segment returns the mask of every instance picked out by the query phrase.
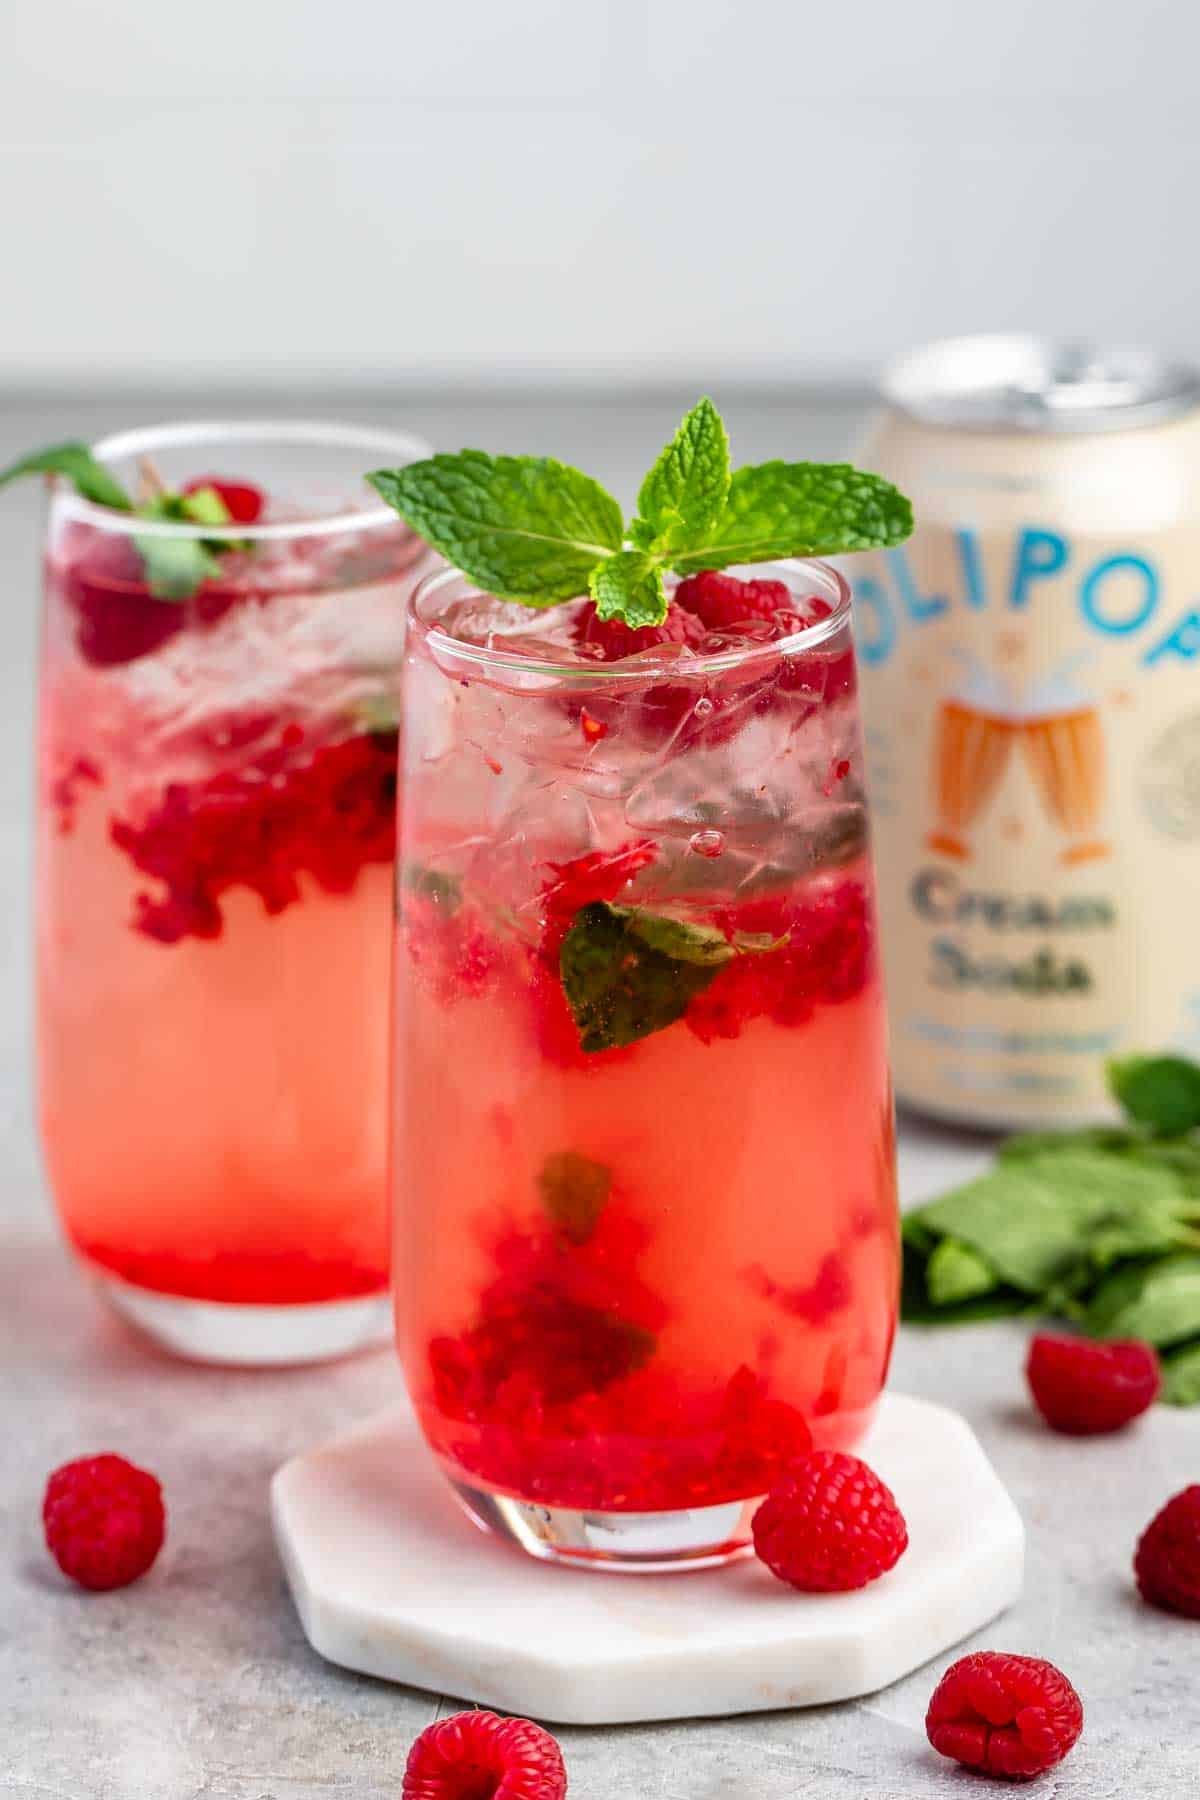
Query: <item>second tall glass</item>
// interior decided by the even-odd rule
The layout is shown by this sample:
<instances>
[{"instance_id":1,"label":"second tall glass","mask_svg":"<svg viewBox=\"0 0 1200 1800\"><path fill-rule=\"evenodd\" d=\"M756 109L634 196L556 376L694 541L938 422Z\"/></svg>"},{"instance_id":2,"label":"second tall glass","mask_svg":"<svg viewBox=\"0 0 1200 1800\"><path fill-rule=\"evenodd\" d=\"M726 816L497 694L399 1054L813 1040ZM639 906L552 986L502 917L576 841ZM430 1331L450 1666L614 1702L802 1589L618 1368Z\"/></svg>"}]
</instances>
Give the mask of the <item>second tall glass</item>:
<instances>
[{"instance_id":1,"label":"second tall glass","mask_svg":"<svg viewBox=\"0 0 1200 1800\"><path fill-rule=\"evenodd\" d=\"M362 484L364 462L421 457L419 441L335 426L242 424L132 432L97 446L97 455L127 486L177 493L218 481L232 518L222 527L145 519L56 492L51 505L42 668L38 949L41 1122L49 1174L69 1239L110 1301L173 1350L223 1362L273 1363L331 1355L376 1338L387 1317L386 1086L398 676L406 594L426 549ZM162 584L201 555L206 578L187 598L162 597Z\"/></svg>"},{"instance_id":2,"label":"second tall glass","mask_svg":"<svg viewBox=\"0 0 1200 1800\"><path fill-rule=\"evenodd\" d=\"M429 1443L468 1511L537 1556L616 1568L694 1567L744 1550L754 1503L800 1451L854 1444L869 1423L886 1373L896 1316L898 1259L891 1106L847 587L822 564L787 564L765 571L787 587L791 625L594 661L586 601L538 614L488 599L452 570L426 578L414 597L405 665L396 1028L395 1250L398 1330L410 1390Z\"/></svg>"}]
</instances>

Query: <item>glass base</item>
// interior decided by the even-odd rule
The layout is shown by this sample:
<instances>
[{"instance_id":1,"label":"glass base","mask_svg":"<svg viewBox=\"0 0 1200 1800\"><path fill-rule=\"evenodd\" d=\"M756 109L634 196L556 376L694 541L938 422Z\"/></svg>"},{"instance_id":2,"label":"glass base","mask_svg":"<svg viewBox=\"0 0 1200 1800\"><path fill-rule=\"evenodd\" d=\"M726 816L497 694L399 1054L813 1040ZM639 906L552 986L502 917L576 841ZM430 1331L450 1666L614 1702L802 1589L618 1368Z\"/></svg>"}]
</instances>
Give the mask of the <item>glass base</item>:
<instances>
[{"instance_id":1,"label":"glass base","mask_svg":"<svg viewBox=\"0 0 1200 1800\"><path fill-rule=\"evenodd\" d=\"M762 1497L701 1508L642 1513L581 1511L526 1502L478 1488L452 1475L451 1486L466 1512L480 1527L510 1541L539 1560L618 1573L659 1573L712 1568L745 1556L752 1550L750 1521Z\"/></svg>"},{"instance_id":2,"label":"glass base","mask_svg":"<svg viewBox=\"0 0 1200 1800\"><path fill-rule=\"evenodd\" d=\"M262 1305L203 1301L142 1288L89 1264L89 1272L103 1298L123 1318L172 1354L191 1360L223 1365L267 1368L312 1363L341 1357L387 1341L393 1329L388 1291L355 1299L306 1304Z\"/></svg>"}]
</instances>

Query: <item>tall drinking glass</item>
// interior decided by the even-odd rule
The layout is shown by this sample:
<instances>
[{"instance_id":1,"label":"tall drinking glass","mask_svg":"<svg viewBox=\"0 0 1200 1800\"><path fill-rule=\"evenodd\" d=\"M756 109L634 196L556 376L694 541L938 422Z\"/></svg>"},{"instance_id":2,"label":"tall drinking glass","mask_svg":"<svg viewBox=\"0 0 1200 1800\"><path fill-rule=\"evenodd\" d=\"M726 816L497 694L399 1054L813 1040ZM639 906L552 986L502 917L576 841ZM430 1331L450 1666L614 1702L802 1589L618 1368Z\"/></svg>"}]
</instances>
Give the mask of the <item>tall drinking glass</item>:
<instances>
[{"instance_id":1,"label":"tall drinking glass","mask_svg":"<svg viewBox=\"0 0 1200 1800\"><path fill-rule=\"evenodd\" d=\"M646 649L617 661L593 662L584 601L540 613L489 599L453 570L427 576L413 597L405 662L401 764L394 1146L394 1252L398 1341L420 1424L452 1487L473 1517L540 1557L617 1568L667 1568L719 1562L746 1549L753 1507L781 1468L806 1449L852 1446L869 1425L887 1370L897 1307L898 1253L892 1115L847 586L829 566L796 562L752 571L787 584L788 622Z\"/></svg>"},{"instance_id":2,"label":"tall drinking glass","mask_svg":"<svg viewBox=\"0 0 1200 1800\"><path fill-rule=\"evenodd\" d=\"M413 461L426 447L396 435L319 424L179 425L111 437L96 452L130 490L225 481L233 522L219 527L133 518L56 488L50 502L40 708L38 962L41 1127L48 1171L67 1236L115 1308L171 1349L210 1360L268 1364L338 1354L376 1337L387 1322L386 1115L397 684L406 600L425 548L364 486L359 470L383 454ZM185 600L157 597L174 558L191 559L202 543L208 578Z\"/></svg>"}]
</instances>

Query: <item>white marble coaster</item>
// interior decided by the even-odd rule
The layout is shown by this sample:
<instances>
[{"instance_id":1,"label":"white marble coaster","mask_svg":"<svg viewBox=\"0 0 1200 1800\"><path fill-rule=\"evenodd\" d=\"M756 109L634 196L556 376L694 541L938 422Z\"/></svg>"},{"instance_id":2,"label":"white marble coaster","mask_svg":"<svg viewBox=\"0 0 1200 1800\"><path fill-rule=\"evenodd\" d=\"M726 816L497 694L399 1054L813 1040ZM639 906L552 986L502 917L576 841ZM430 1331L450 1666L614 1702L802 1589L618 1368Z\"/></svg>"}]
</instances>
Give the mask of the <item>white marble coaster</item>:
<instances>
[{"instance_id":1,"label":"white marble coaster","mask_svg":"<svg viewBox=\"0 0 1200 1800\"><path fill-rule=\"evenodd\" d=\"M275 1533L304 1630L320 1655L357 1671L554 1722L596 1724L737 1713L837 1701L885 1687L985 1624L1016 1599L1022 1581L1024 1534L1019 1515L965 1421L945 1408L891 1393L860 1452L892 1488L909 1524L910 1547L894 1570L867 1589L846 1595L804 1597L778 1582L753 1558L705 1572L663 1575L606 1574L542 1563L481 1531L461 1512L405 1409L393 1410L288 1463L273 1477L272 1510Z\"/></svg>"}]
</instances>

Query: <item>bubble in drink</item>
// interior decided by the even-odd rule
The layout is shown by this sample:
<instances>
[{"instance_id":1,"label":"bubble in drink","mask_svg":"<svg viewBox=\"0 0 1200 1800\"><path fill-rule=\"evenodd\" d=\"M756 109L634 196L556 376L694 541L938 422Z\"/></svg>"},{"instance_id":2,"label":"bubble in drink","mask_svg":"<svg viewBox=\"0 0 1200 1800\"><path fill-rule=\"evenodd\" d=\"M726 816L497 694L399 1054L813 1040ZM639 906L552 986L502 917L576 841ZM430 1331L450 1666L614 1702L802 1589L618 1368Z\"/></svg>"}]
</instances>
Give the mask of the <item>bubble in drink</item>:
<instances>
[{"instance_id":1,"label":"bubble in drink","mask_svg":"<svg viewBox=\"0 0 1200 1800\"><path fill-rule=\"evenodd\" d=\"M723 852L725 845L724 833L716 829L704 829L693 834L689 841L690 849L701 856L710 859L718 858Z\"/></svg>"}]
</instances>

